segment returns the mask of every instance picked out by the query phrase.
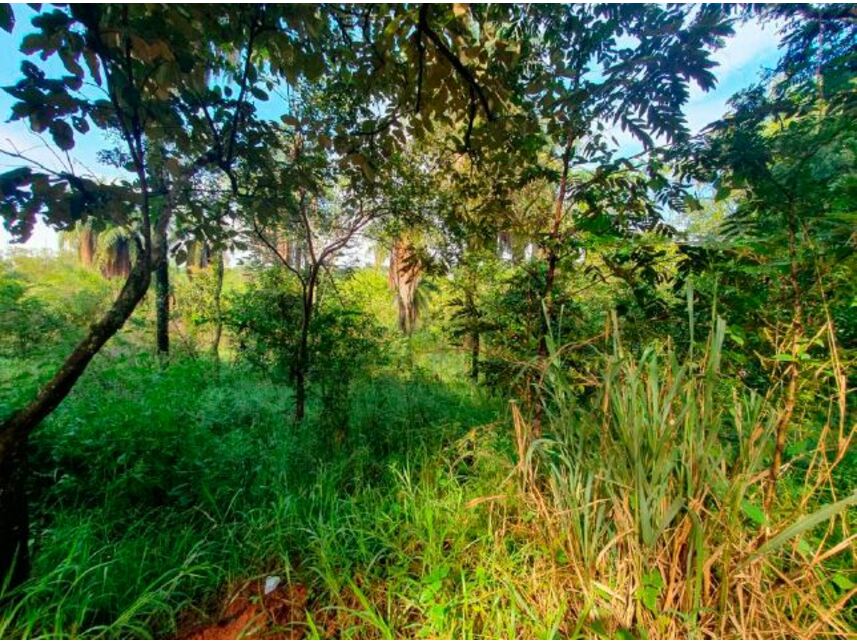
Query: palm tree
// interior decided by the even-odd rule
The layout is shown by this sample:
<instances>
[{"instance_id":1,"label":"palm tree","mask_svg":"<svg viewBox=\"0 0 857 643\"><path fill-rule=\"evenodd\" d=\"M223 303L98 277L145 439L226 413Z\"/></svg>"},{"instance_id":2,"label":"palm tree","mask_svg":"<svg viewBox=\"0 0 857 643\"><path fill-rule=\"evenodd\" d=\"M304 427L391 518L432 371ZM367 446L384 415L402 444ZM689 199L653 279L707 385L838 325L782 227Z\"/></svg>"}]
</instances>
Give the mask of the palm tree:
<instances>
[{"instance_id":1,"label":"palm tree","mask_svg":"<svg viewBox=\"0 0 857 643\"><path fill-rule=\"evenodd\" d=\"M420 301L418 290L424 271L423 266L416 248L412 242L400 236L395 239L391 249L388 276L390 287L395 291L398 310L398 322L400 330L409 336L416 327L420 309Z\"/></svg>"},{"instance_id":2,"label":"palm tree","mask_svg":"<svg viewBox=\"0 0 857 643\"><path fill-rule=\"evenodd\" d=\"M188 278L192 280L195 273L208 267L211 260L211 250L207 242L193 239L186 242L185 245L187 252L186 267Z\"/></svg>"},{"instance_id":3,"label":"palm tree","mask_svg":"<svg viewBox=\"0 0 857 643\"><path fill-rule=\"evenodd\" d=\"M120 226L109 228L98 234L96 255L103 275L108 278L114 278L118 277L127 278L131 270L132 256L132 239L128 230Z\"/></svg>"},{"instance_id":4,"label":"palm tree","mask_svg":"<svg viewBox=\"0 0 857 643\"><path fill-rule=\"evenodd\" d=\"M91 222L77 222L73 229L62 233L59 238L61 246L75 250L82 265L90 267L98 267L104 276L108 278L121 277L126 278L130 272L132 256L132 240L130 232L126 228L119 226L111 226L101 231L97 231L92 227Z\"/></svg>"}]
</instances>

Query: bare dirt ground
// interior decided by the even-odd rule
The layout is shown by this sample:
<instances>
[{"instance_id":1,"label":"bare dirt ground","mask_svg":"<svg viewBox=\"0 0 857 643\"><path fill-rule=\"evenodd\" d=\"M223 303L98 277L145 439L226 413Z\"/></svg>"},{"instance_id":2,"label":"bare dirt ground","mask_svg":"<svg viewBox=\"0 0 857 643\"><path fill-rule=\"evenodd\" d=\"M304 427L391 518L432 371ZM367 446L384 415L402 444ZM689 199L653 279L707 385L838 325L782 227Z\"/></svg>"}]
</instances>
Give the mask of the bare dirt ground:
<instances>
[{"instance_id":1,"label":"bare dirt ground","mask_svg":"<svg viewBox=\"0 0 857 643\"><path fill-rule=\"evenodd\" d=\"M177 639L204 640L266 639L279 640L300 639L306 636L306 626L307 588L299 584L280 584L266 594L265 579L245 583L227 595L213 622L200 624L200 617L189 618L187 623L179 628Z\"/></svg>"}]
</instances>

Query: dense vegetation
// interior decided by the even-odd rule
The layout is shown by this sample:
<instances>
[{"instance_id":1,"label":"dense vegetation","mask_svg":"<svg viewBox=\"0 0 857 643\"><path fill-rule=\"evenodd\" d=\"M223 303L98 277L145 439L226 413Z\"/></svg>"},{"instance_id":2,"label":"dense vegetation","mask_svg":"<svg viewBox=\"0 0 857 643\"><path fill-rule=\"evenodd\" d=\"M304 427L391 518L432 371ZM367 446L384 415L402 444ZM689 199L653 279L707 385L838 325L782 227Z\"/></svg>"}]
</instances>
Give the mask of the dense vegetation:
<instances>
[{"instance_id":1,"label":"dense vegetation","mask_svg":"<svg viewBox=\"0 0 857 643\"><path fill-rule=\"evenodd\" d=\"M20 35L24 61L9 115L51 141L56 165L17 147L1 147L0 213L15 241L27 241L38 220L61 232L56 254L12 249L0 259L0 632L3 638L249 637L466 638L853 638L857 632L854 518L857 501L853 365L857 359L857 17L851 5L257 5L62 5L0 11L0 27ZM691 87L711 89L718 78L712 55L745 20L773 21L784 35L780 63L761 83L734 96L726 115L694 135L683 112ZM98 140L101 175L73 158L77 143Z\"/></svg>"}]
</instances>

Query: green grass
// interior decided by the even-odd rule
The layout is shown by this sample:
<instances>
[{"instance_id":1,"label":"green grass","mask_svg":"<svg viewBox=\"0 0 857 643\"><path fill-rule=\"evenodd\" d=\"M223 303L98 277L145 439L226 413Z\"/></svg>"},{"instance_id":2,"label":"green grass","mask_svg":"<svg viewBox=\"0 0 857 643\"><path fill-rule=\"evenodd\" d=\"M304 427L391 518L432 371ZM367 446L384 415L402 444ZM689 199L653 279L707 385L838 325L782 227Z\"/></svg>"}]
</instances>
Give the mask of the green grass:
<instances>
[{"instance_id":1,"label":"green grass","mask_svg":"<svg viewBox=\"0 0 857 643\"><path fill-rule=\"evenodd\" d=\"M15 609L3 613L0 632L4 637L114 637L168 635L175 631L177 615L190 604L202 604L230 581L296 565L309 569L326 521L342 515L343 503L390 493L397 486L397 467L418 467L473 426L495 419L499 406L467 385L451 386L423 372L404 379L388 375L354 384L346 428L328 426L323 410L311 406L308 421L298 428L290 422L291 391L249 370L223 365L218 370L207 360L176 359L163 370L153 359L144 354L98 359L73 393L32 439L35 488L34 581L23 587Z\"/></svg>"},{"instance_id":2,"label":"green grass","mask_svg":"<svg viewBox=\"0 0 857 643\"><path fill-rule=\"evenodd\" d=\"M568 388L561 371L552 374L551 436L517 453L513 429L527 431L520 415L511 423L503 404L453 376L460 356L452 355L433 372L419 356L414 371L392 370L353 384L345 429L326 423L324 409L311 407L308 422L297 428L290 421L290 391L247 369L179 358L163 369L146 354L98 360L73 394L34 437L36 519L34 579L20 589L0 619L0 636L9 637L104 638L171 636L183 621L211 619L227 586L266 574L277 574L308 587L307 628L320 636L484 638L782 634L812 627L814 611L793 604L794 595L770 588L771 600L747 609L772 611L746 630L721 616L733 609L733 592L747 583L714 579L748 577L764 586L777 580L773 569L794 576L829 605L842 598L848 582L847 560L833 556L806 578L804 556L785 547L795 541L818 544L818 530L798 531L739 573L739 563L751 553L765 521L776 530L796 523L785 513L760 514L758 474L766 442L754 444L748 432L770 415L758 398L721 396L716 375L707 367L679 363L673 355L650 349L638 359L624 356L606 368L603 392L611 391L605 416L599 394L588 404L558 393ZM833 617L840 633L848 630L846 610ZM771 629L775 620L788 618L792 629Z\"/></svg>"}]
</instances>

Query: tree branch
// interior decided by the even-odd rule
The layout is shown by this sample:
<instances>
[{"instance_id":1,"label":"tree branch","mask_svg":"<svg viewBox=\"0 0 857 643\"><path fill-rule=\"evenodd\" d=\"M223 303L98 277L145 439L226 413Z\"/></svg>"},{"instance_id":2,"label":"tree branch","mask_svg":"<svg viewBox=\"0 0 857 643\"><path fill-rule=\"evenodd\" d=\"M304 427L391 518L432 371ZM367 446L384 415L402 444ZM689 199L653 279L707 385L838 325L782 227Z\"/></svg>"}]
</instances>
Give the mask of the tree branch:
<instances>
[{"instance_id":1,"label":"tree branch","mask_svg":"<svg viewBox=\"0 0 857 643\"><path fill-rule=\"evenodd\" d=\"M279 251L274 244L271 243L264 234L258 224L254 214L252 217L253 229L254 233L259 239L277 258L282 264L282 265L295 274L304 289L306 288L306 282L303 275L295 268L290 263Z\"/></svg>"},{"instance_id":2,"label":"tree branch","mask_svg":"<svg viewBox=\"0 0 857 643\"><path fill-rule=\"evenodd\" d=\"M494 116L489 104L488 99L483 89L473 74L447 46L440 37L428 24L427 5L423 4L421 7L418 24L418 31L424 33L435 46L444 58L446 58L451 65L460 76L467 82L478 98L487 119L490 121L494 120Z\"/></svg>"}]
</instances>

